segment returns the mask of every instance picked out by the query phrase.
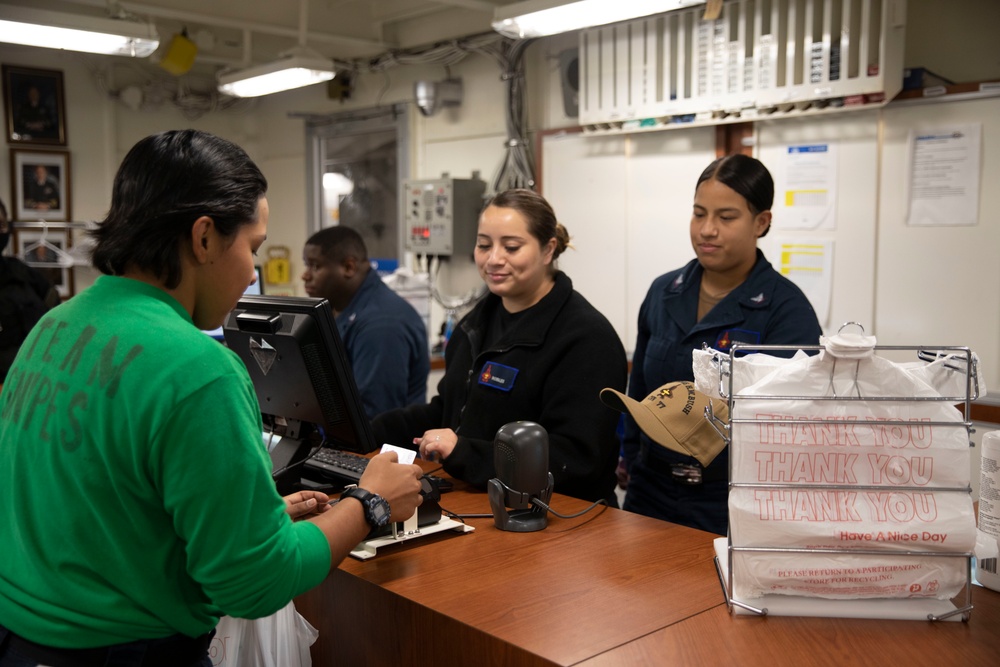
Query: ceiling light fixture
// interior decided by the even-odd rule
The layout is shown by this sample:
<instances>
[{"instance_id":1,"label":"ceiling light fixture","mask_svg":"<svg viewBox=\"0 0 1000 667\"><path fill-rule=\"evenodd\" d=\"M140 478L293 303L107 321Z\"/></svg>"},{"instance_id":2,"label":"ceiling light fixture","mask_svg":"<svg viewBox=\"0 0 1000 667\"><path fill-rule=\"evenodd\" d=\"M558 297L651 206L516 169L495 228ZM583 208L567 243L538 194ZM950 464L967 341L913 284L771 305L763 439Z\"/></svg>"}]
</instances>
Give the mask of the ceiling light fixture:
<instances>
[{"instance_id":1,"label":"ceiling light fixture","mask_svg":"<svg viewBox=\"0 0 1000 667\"><path fill-rule=\"evenodd\" d=\"M692 5L705 4L704 0L526 0L497 8L492 26L499 33L516 39L533 38L639 18L650 15L664 13Z\"/></svg>"},{"instance_id":2,"label":"ceiling light fixture","mask_svg":"<svg viewBox=\"0 0 1000 667\"><path fill-rule=\"evenodd\" d=\"M240 70L219 73L218 80L220 92L237 97L256 97L333 80L336 74L332 60L306 47L308 15L308 0L300 0L298 45L280 54L278 60L260 65L250 66ZM245 57L249 62L249 34L246 35Z\"/></svg>"},{"instance_id":3,"label":"ceiling light fixture","mask_svg":"<svg viewBox=\"0 0 1000 667\"><path fill-rule=\"evenodd\" d=\"M237 97L255 97L332 80L336 76L332 60L297 46L278 60L219 75L219 91Z\"/></svg>"},{"instance_id":4,"label":"ceiling light fixture","mask_svg":"<svg viewBox=\"0 0 1000 667\"><path fill-rule=\"evenodd\" d=\"M73 14L6 5L1 5L0 10L0 42L19 44L38 47L133 57L147 57L155 51L160 43L155 27L152 23L134 21L123 18L110 18Z\"/></svg>"}]
</instances>

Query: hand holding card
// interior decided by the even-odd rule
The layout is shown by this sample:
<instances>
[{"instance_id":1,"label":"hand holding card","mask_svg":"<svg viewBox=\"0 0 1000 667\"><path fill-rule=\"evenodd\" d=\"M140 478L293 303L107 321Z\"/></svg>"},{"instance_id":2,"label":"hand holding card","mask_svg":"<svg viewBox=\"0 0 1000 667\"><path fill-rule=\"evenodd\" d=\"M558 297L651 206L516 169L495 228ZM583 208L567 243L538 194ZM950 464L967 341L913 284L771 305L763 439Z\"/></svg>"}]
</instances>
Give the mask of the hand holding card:
<instances>
[{"instance_id":1,"label":"hand holding card","mask_svg":"<svg viewBox=\"0 0 1000 667\"><path fill-rule=\"evenodd\" d=\"M416 451L384 443L379 453L383 453L391 451L397 453L399 463L404 464L410 464L414 463L416 456Z\"/></svg>"}]
</instances>

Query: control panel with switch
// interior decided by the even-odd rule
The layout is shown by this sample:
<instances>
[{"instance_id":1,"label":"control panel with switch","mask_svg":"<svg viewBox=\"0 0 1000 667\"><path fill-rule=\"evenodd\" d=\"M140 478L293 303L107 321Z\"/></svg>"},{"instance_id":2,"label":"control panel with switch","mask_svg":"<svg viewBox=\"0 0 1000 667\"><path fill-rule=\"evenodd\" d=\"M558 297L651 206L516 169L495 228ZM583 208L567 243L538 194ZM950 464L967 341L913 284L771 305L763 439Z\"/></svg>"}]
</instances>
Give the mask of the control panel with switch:
<instances>
[{"instance_id":1,"label":"control panel with switch","mask_svg":"<svg viewBox=\"0 0 1000 667\"><path fill-rule=\"evenodd\" d=\"M404 246L407 251L419 254L450 256L454 253L472 253L475 242L479 215L482 209L486 183L478 178L460 179L443 177L439 179L407 180L403 182L403 208Z\"/></svg>"}]
</instances>

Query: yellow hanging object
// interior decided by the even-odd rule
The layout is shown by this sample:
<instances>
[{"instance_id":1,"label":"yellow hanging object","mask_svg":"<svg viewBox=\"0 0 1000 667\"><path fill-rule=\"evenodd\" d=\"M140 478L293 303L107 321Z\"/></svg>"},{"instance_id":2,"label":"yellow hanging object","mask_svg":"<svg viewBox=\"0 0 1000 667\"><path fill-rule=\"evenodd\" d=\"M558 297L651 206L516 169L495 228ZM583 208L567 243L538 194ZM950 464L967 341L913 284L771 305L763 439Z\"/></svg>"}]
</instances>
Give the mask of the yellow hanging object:
<instances>
[{"instance_id":1,"label":"yellow hanging object","mask_svg":"<svg viewBox=\"0 0 1000 667\"><path fill-rule=\"evenodd\" d=\"M179 76L188 72L193 67L198 50L198 46L183 33L179 33L174 35L166 51L159 64L164 69L175 76Z\"/></svg>"},{"instance_id":2,"label":"yellow hanging object","mask_svg":"<svg viewBox=\"0 0 1000 667\"><path fill-rule=\"evenodd\" d=\"M264 266L265 281L269 284L278 285L290 283L290 251L288 247L284 246L272 246L267 249L267 259Z\"/></svg>"}]
</instances>

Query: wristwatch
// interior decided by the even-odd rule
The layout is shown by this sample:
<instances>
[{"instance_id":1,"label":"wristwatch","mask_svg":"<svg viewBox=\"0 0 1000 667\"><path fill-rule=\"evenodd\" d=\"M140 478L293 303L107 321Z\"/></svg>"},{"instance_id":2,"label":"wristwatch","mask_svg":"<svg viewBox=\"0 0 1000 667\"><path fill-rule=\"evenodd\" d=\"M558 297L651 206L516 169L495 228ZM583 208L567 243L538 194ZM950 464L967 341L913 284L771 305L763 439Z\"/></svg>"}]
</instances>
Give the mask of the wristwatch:
<instances>
[{"instance_id":1,"label":"wristwatch","mask_svg":"<svg viewBox=\"0 0 1000 667\"><path fill-rule=\"evenodd\" d=\"M364 509L365 519L372 529L378 529L384 527L389 523L390 515L390 508L389 504L385 499L378 495L356 486L350 486L340 495L340 500L347 498L354 498L361 502Z\"/></svg>"}]
</instances>

